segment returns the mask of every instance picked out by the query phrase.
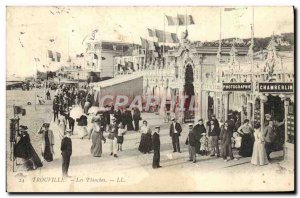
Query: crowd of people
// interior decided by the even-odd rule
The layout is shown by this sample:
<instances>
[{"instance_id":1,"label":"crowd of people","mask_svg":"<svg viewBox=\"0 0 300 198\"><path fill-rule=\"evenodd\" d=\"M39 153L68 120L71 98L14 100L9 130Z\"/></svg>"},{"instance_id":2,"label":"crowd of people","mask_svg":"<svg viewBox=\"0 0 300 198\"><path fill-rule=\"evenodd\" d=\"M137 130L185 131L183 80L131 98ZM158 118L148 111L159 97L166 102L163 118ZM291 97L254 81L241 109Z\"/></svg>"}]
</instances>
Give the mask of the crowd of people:
<instances>
[{"instance_id":1,"label":"crowd of people","mask_svg":"<svg viewBox=\"0 0 300 198\"><path fill-rule=\"evenodd\" d=\"M140 110L137 108L129 109L129 107L116 109L112 106L106 106L105 109L90 113L89 109L95 105L94 94L90 89L78 91L75 87L62 85L55 93L53 100L53 120L57 125L59 129L59 135L61 142L62 166L63 176L68 177L68 170L72 153L72 142L71 138L75 130L80 139L91 139L91 145L90 152L93 157L102 157L102 143L108 142L110 146L110 155L116 158L118 157L118 152L123 152L124 135L129 131L138 131L141 135L139 145L137 149L144 154L153 152L153 168L160 168L160 126L156 126L153 133L147 121L143 120L141 128L139 124L142 119ZM198 119L195 125L189 123L188 132L185 143L188 147L189 157L188 161L195 163L197 162L196 156L222 157L224 161L237 160L241 157L252 157L251 163L255 165L264 165L269 163L270 159L270 154L274 149L278 134L282 134L281 128L284 123L270 118L266 119L264 131L261 131L260 123L255 123L253 128L247 118L241 123L239 117L229 115L229 119L221 125L213 114L207 123L202 119ZM16 144L15 151L15 156L20 157L29 162L28 169L35 169L42 166L42 163L30 142L26 126L20 126L20 136L21 140ZM38 132L41 136L41 151L42 161L53 162L54 146L54 132L49 129L50 124L46 122ZM169 129L170 142L172 142L173 152L181 153L180 139L183 129L180 123L172 117ZM76 109L80 109L82 112L80 116L74 117L71 112ZM51 98L49 93L47 99Z\"/></svg>"}]
</instances>

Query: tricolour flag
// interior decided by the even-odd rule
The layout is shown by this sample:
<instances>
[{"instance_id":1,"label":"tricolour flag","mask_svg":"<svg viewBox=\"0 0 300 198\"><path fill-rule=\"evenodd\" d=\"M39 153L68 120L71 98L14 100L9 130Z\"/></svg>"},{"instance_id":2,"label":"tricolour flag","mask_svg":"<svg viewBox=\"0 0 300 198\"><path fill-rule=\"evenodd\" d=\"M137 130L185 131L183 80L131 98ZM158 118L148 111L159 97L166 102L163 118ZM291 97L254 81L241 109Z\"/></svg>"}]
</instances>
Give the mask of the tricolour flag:
<instances>
[{"instance_id":1,"label":"tricolour flag","mask_svg":"<svg viewBox=\"0 0 300 198\"><path fill-rule=\"evenodd\" d=\"M186 15L188 16L178 14L177 16L178 20L178 25L181 26L186 25L190 25L195 24L194 20L192 15Z\"/></svg>"},{"instance_id":2,"label":"tricolour flag","mask_svg":"<svg viewBox=\"0 0 300 198\"><path fill-rule=\"evenodd\" d=\"M155 33L158 40L158 42L164 42L164 31L160 30L157 30L156 28Z\"/></svg>"},{"instance_id":3,"label":"tricolour flag","mask_svg":"<svg viewBox=\"0 0 300 198\"><path fill-rule=\"evenodd\" d=\"M181 26L181 25L185 25L185 15L182 15L178 14L177 17L178 21L178 25Z\"/></svg>"},{"instance_id":4,"label":"tricolour flag","mask_svg":"<svg viewBox=\"0 0 300 198\"><path fill-rule=\"evenodd\" d=\"M165 37L165 42L168 43L173 43L174 42L172 37L172 33L166 32Z\"/></svg>"},{"instance_id":5,"label":"tricolour flag","mask_svg":"<svg viewBox=\"0 0 300 198\"><path fill-rule=\"evenodd\" d=\"M174 33L166 32L162 30L159 30L155 29L155 32L157 39L158 42L173 43L178 43L179 40L176 34Z\"/></svg>"},{"instance_id":6,"label":"tricolour flag","mask_svg":"<svg viewBox=\"0 0 300 198\"><path fill-rule=\"evenodd\" d=\"M166 15L166 16L168 23L169 26L176 25L177 25L178 21L179 20L175 17L170 16Z\"/></svg>"}]
</instances>

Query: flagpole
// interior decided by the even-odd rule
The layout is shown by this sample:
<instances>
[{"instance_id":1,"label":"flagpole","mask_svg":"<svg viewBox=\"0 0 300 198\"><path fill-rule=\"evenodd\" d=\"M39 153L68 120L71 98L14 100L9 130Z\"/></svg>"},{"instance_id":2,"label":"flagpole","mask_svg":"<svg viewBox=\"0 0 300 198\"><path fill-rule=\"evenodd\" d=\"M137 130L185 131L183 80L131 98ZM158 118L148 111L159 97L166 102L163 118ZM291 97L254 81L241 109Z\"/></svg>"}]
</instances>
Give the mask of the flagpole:
<instances>
[{"instance_id":1,"label":"flagpole","mask_svg":"<svg viewBox=\"0 0 300 198\"><path fill-rule=\"evenodd\" d=\"M252 54L253 52L251 59L251 64L252 74L252 78L253 80L254 65L254 6L252 9L252 23L251 34L252 50Z\"/></svg>"},{"instance_id":2,"label":"flagpole","mask_svg":"<svg viewBox=\"0 0 300 198\"><path fill-rule=\"evenodd\" d=\"M144 65L144 69L146 69L147 65L147 41L145 38L145 56Z\"/></svg>"},{"instance_id":3,"label":"flagpole","mask_svg":"<svg viewBox=\"0 0 300 198\"><path fill-rule=\"evenodd\" d=\"M221 60L221 47L222 41L221 43L222 35L222 8L220 8L219 15L220 15L219 18L220 16L219 23L219 32L220 30L219 35L219 44L218 48L217 57L218 64L220 64Z\"/></svg>"},{"instance_id":4,"label":"flagpole","mask_svg":"<svg viewBox=\"0 0 300 198\"><path fill-rule=\"evenodd\" d=\"M155 59L154 54L155 50L154 41L154 32L156 36L156 29L157 28L153 27L153 31L152 40L153 44L152 42L154 49L152 49L152 63ZM155 64L150 67L155 68ZM150 50L150 43L149 45L149 52ZM151 62L150 64L152 64Z\"/></svg>"},{"instance_id":5,"label":"flagpole","mask_svg":"<svg viewBox=\"0 0 300 198\"><path fill-rule=\"evenodd\" d=\"M219 40L220 38L219 42L221 45L222 31L222 8L220 8L220 36Z\"/></svg>"},{"instance_id":6,"label":"flagpole","mask_svg":"<svg viewBox=\"0 0 300 198\"><path fill-rule=\"evenodd\" d=\"M37 66L36 57L35 59L35 96L34 100L35 102L35 111L36 109L36 104L37 100L36 102L37 98Z\"/></svg>"},{"instance_id":7,"label":"flagpole","mask_svg":"<svg viewBox=\"0 0 300 198\"><path fill-rule=\"evenodd\" d=\"M186 21L186 33L187 31L187 9L186 12L186 16L185 19L186 17L185 23Z\"/></svg>"},{"instance_id":8,"label":"flagpole","mask_svg":"<svg viewBox=\"0 0 300 198\"><path fill-rule=\"evenodd\" d=\"M163 63L163 69L164 67L164 53L165 49L164 51L165 47L165 13L163 18L164 22L164 29L163 42L163 59L162 57Z\"/></svg>"},{"instance_id":9,"label":"flagpole","mask_svg":"<svg viewBox=\"0 0 300 198\"><path fill-rule=\"evenodd\" d=\"M178 25L179 21L178 18L178 14L177 12L176 19L176 34L177 38L176 39L178 43L178 47L179 45L178 32Z\"/></svg>"}]
</instances>

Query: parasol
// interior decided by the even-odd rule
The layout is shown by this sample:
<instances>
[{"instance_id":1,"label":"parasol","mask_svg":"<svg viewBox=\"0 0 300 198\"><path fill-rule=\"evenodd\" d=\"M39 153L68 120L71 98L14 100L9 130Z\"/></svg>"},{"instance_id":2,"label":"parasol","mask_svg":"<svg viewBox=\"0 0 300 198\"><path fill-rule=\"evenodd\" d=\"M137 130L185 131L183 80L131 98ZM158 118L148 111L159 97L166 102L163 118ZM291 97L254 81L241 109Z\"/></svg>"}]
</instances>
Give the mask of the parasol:
<instances>
[{"instance_id":1,"label":"parasol","mask_svg":"<svg viewBox=\"0 0 300 198\"><path fill-rule=\"evenodd\" d=\"M71 109L70 113L70 117L74 118L75 119L82 117L80 116L84 114L82 108L78 106L74 107L73 109Z\"/></svg>"},{"instance_id":2,"label":"parasol","mask_svg":"<svg viewBox=\"0 0 300 198\"><path fill-rule=\"evenodd\" d=\"M89 108L88 113L91 114L92 114L96 115L97 113L102 111L103 112L106 110L105 107L104 107L93 106Z\"/></svg>"}]
</instances>

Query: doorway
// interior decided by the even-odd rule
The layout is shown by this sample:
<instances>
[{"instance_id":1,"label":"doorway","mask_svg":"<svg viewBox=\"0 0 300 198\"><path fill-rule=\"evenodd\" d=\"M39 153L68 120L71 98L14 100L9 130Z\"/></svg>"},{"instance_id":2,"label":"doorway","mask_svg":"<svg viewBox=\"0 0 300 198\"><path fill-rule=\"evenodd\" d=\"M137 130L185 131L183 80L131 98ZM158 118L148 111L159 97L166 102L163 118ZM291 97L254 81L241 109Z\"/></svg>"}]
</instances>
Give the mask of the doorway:
<instances>
[{"instance_id":1,"label":"doorway","mask_svg":"<svg viewBox=\"0 0 300 198\"><path fill-rule=\"evenodd\" d=\"M196 96L195 95L193 81L194 83L194 79L193 68L191 64L189 64L186 66L185 75L184 94L188 98L185 100L184 109L185 107L184 118L184 122L193 122L195 113L194 110L189 110L190 106L195 107L195 101L192 101L192 97ZM192 102L193 102L193 104L189 104Z\"/></svg>"}]
</instances>

